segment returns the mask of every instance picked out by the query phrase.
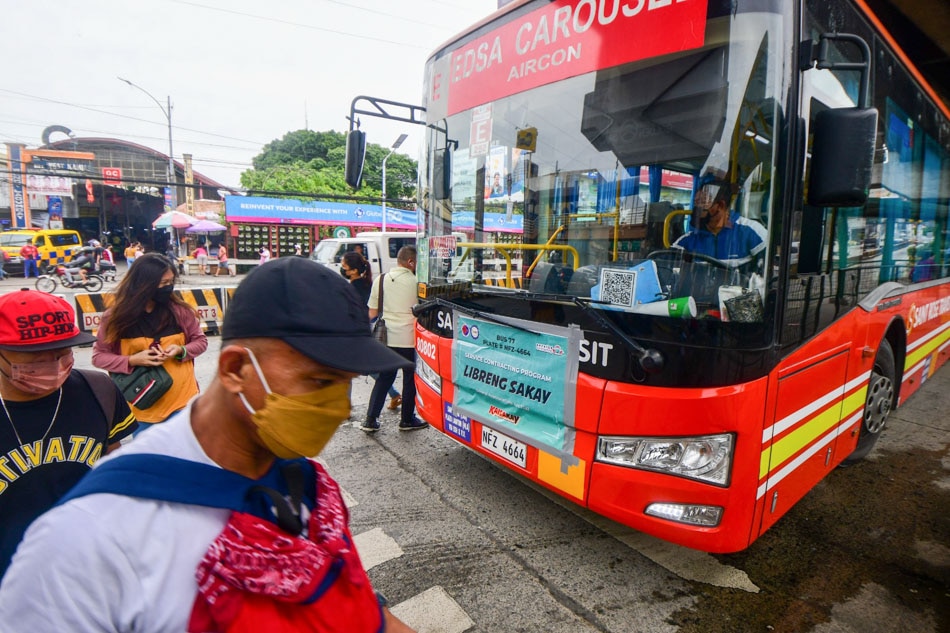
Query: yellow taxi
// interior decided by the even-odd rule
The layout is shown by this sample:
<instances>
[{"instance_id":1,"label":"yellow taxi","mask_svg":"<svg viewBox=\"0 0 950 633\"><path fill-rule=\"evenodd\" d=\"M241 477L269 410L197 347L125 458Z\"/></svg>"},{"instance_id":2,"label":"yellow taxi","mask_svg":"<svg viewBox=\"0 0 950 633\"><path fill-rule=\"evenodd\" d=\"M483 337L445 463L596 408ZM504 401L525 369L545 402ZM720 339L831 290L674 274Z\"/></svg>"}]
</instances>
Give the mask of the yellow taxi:
<instances>
[{"instance_id":1,"label":"yellow taxi","mask_svg":"<svg viewBox=\"0 0 950 633\"><path fill-rule=\"evenodd\" d=\"M5 254L5 266L11 272L22 272L22 259L20 255L21 248L28 243L33 243L38 249L40 256L39 267L41 268L50 264L63 264L72 260L79 252L82 246L80 234L76 231L63 229L46 229L44 230L12 230L0 233L0 246Z\"/></svg>"}]
</instances>

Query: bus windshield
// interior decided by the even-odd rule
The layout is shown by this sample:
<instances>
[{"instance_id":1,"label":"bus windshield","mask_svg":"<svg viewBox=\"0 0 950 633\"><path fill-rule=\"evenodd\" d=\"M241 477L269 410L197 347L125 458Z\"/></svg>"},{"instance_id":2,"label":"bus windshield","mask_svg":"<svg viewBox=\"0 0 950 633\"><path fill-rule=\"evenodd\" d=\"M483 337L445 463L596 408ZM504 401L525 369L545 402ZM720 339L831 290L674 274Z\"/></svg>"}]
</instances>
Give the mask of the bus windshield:
<instances>
[{"instance_id":1,"label":"bus windshield","mask_svg":"<svg viewBox=\"0 0 950 633\"><path fill-rule=\"evenodd\" d=\"M671 3L668 15L658 8L650 18L677 30L685 20L689 34L668 33L672 43L645 44L637 37L637 53L600 54L591 69L575 75L572 64L598 42L591 32L612 28L625 19L621 13L581 31L587 13L570 14L550 3L527 4L438 53L427 66L427 166L420 166L422 201L421 225L429 257L420 255L418 277L430 290L465 279L477 289L531 296L556 295L615 312L739 322L763 322L770 312L771 257L775 258L779 220L771 214L780 111L783 37L782 16L743 8L746 3ZM652 45L664 54L643 57ZM463 241L451 237L453 231L466 234Z\"/></svg>"}]
</instances>

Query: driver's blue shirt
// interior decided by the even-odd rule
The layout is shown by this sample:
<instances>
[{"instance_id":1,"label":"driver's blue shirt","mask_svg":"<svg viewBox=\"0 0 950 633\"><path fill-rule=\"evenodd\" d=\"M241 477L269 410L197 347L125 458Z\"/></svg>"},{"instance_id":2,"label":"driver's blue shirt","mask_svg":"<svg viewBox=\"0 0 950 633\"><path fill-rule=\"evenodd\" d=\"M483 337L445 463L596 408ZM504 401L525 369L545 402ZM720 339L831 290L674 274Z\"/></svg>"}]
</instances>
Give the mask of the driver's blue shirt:
<instances>
[{"instance_id":1,"label":"driver's blue shirt","mask_svg":"<svg viewBox=\"0 0 950 633\"><path fill-rule=\"evenodd\" d=\"M760 223L740 216L739 212L731 211L728 222L716 235L705 228L697 228L680 237L672 246L692 253L696 253L736 264L744 263L765 249L767 233L765 229Z\"/></svg>"}]
</instances>

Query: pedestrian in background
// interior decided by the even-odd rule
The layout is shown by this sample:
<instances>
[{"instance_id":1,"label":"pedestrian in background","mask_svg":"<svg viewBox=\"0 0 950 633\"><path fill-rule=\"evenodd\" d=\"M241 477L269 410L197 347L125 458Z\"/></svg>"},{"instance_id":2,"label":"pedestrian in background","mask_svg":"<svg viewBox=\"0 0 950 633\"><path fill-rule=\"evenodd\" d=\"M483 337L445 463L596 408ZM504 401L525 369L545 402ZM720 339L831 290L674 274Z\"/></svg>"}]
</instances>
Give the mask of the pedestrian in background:
<instances>
[{"instance_id":1,"label":"pedestrian in background","mask_svg":"<svg viewBox=\"0 0 950 633\"><path fill-rule=\"evenodd\" d=\"M404 392L399 430L410 431L425 428L429 424L415 417L415 384L414 379L415 353L414 328L416 321L411 308L417 303L416 260L416 247L404 246L397 252L397 266L374 281L367 305L370 320L378 316L378 293L383 292L382 311L387 327L387 346L405 358L410 364L402 369L402 394ZM382 409L388 389L393 385L396 375L396 370L380 372L373 389L365 420L360 428L367 432L377 432L380 427L378 417Z\"/></svg>"},{"instance_id":2,"label":"pedestrian in background","mask_svg":"<svg viewBox=\"0 0 950 633\"><path fill-rule=\"evenodd\" d=\"M55 295L25 289L0 295L0 418L0 453L5 464L0 480L0 578L4 575L15 550L29 524L50 508L88 471L101 455L118 448L120 440L132 433L136 425L129 407L109 377L101 372L81 372L73 369L73 346L92 343L95 337L78 329L74 323L75 315L71 304ZM53 327L36 326L44 324L58 324Z\"/></svg>"},{"instance_id":3,"label":"pedestrian in background","mask_svg":"<svg viewBox=\"0 0 950 633\"><path fill-rule=\"evenodd\" d=\"M360 254L354 251L348 251L342 256L340 272L350 282L352 287L358 292L363 303L366 304L369 300L373 281L371 268L367 260ZM389 410L396 410L402 402L401 394L392 384L387 391L390 398ZM370 376L375 380L379 379L379 373L374 373Z\"/></svg>"},{"instance_id":4,"label":"pedestrian in background","mask_svg":"<svg viewBox=\"0 0 950 633\"><path fill-rule=\"evenodd\" d=\"M230 269L227 249L224 242L221 242L218 247L217 255L218 267L215 276L219 276L224 269L230 276L234 276L234 273Z\"/></svg>"},{"instance_id":5,"label":"pedestrian in background","mask_svg":"<svg viewBox=\"0 0 950 633\"><path fill-rule=\"evenodd\" d=\"M266 246L262 246L259 251L260 261L258 262L262 265L271 259L271 255L270 251Z\"/></svg>"},{"instance_id":6,"label":"pedestrian in background","mask_svg":"<svg viewBox=\"0 0 950 633\"><path fill-rule=\"evenodd\" d=\"M39 274L37 263L39 259L39 252L36 246L31 242L27 242L20 250L19 254L23 260L24 270L24 278L28 279L31 275L38 278Z\"/></svg>"},{"instance_id":7,"label":"pedestrian in background","mask_svg":"<svg viewBox=\"0 0 950 633\"><path fill-rule=\"evenodd\" d=\"M202 275L208 274L207 262L208 258L208 253L205 247L204 243L199 243L196 248L193 254L197 262L200 273Z\"/></svg>"},{"instance_id":8,"label":"pedestrian in background","mask_svg":"<svg viewBox=\"0 0 950 633\"><path fill-rule=\"evenodd\" d=\"M6 279L9 275L5 270L5 266L8 259L7 253L0 248L0 280Z\"/></svg>"},{"instance_id":9,"label":"pedestrian in background","mask_svg":"<svg viewBox=\"0 0 950 633\"><path fill-rule=\"evenodd\" d=\"M127 266L129 269L134 262L136 254L136 242L132 241L127 246L124 251L124 256L126 260Z\"/></svg>"},{"instance_id":10,"label":"pedestrian in background","mask_svg":"<svg viewBox=\"0 0 950 633\"><path fill-rule=\"evenodd\" d=\"M172 378L172 384L166 393L147 409L132 407L142 430L161 422L185 406L198 391L193 359L207 349L208 341L201 329L196 310L174 293L176 269L164 255L149 253L137 260L117 288L113 305L104 312L101 318L92 357L93 366L115 373L131 374L137 366L162 366Z\"/></svg>"},{"instance_id":11,"label":"pedestrian in background","mask_svg":"<svg viewBox=\"0 0 950 633\"><path fill-rule=\"evenodd\" d=\"M215 376L207 390L171 421L142 436L99 465L66 501L33 523L0 590L0 622L15 622L17 631L318 631L411 633L411 629L390 613L381 595L375 593L355 548L340 487L313 457L319 454L351 410L346 388L354 376L374 370L395 370L406 361L372 339L365 309L338 274L315 262L288 256L254 268L232 296L222 329L222 344Z\"/></svg>"}]
</instances>

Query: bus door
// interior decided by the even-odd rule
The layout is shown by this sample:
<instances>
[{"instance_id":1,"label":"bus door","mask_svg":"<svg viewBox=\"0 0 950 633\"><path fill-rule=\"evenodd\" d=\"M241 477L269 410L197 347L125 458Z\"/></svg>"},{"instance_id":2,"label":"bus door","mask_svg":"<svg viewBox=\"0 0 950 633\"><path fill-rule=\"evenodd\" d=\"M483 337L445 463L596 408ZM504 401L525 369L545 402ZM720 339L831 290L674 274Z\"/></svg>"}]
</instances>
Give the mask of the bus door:
<instances>
[{"instance_id":1,"label":"bus door","mask_svg":"<svg viewBox=\"0 0 950 633\"><path fill-rule=\"evenodd\" d=\"M778 371L778 380L775 415L771 419L771 425L764 429L757 503L763 505L763 518L760 533L767 529L830 471L834 462L835 444L842 413L850 345L844 344L839 347L811 357Z\"/></svg>"}]
</instances>

